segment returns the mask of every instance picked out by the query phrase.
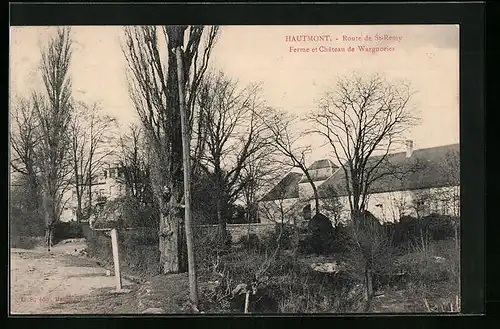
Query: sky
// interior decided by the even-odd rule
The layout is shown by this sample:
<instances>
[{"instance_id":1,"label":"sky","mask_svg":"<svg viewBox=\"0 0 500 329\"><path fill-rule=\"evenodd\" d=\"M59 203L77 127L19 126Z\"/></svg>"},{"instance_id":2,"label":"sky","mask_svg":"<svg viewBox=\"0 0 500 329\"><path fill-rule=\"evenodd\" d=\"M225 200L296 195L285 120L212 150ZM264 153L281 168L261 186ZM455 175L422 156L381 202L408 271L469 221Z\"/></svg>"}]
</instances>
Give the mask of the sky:
<instances>
[{"instance_id":1,"label":"sky","mask_svg":"<svg viewBox=\"0 0 500 329\"><path fill-rule=\"evenodd\" d=\"M413 140L415 149L455 143L459 143L459 25L364 25L351 26L320 26L222 26L220 35L211 57L211 67L222 70L229 76L238 80L244 85L248 83L263 83L263 97L269 105L302 116L315 108L318 99L335 81L337 77L354 73L380 73L391 79L403 79L410 82L416 92L412 99L412 106L416 107L422 123L410 131L403 137ZM125 62L121 48L122 26L74 26L72 30L75 43L71 69L74 97L85 102L98 102L107 113L116 117L123 127L137 119L134 108L128 96L125 75ZM55 27L10 27L10 88L11 96L26 94L30 89L39 87L38 67L40 59L40 48ZM321 158L331 157L329 147L320 147L320 140L309 139L302 142L313 145L313 151L308 156L308 162ZM368 47L385 47L386 51L371 52L358 50L361 45ZM344 48L345 52L325 52L329 48ZM306 35L312 40L296 41ZM352 47L355 51L349 53L348 47Z\"/></svg>"}]
</instances>

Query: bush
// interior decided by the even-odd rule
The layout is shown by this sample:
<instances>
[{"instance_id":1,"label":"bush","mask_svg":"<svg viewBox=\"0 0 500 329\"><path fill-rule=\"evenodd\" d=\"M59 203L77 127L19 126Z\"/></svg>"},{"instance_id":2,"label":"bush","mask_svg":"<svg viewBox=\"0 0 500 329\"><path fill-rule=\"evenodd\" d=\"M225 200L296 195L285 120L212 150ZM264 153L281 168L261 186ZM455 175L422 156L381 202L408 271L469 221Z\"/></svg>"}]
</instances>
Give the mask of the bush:
<instances>
[{"instance_id":1,"label":"bush","mask_svg":"<svg viewBox=\"0 0 500 329\"><path fill-rule=\"evenodd\" d=\"M128 196L125 196L109 201L105 203L102 209L96 210L96 220L95 227L108 227L112 226L123 227L146 227L159 228L159 217L154 208L151 206L143 204L133 197Z\"/></svg>"},{"instance_id":2,"label":"bush","mask_svg":"<svg viewBox=\"0 0 500 329\"><path fill-rule=\"evenodd\" d=\"M418 282L427 284L441 282L451 280L455 280L458 282L459 273L458 269L459 265L459 258L458 254L454 249L454 245L451 240L444 243L445 247L441 247L441 244L433 243L426 252L418 250L399 257L395 265L398 271L407 273L407 274L413 282Z\"/></svg>"},{"instance_id":3,"label":"bush","mask_svg":"<svg viewBox=\"0 0 500 329\"><path fill-rule=\"evenodd\" d=\"M257 235L257 234L252 233L250 234L246 234L241 236L239 240L238 239L237 244L241 244L244 248L249 249L257 249L255 250L261 249L262 245L262 243Z\"/></svg>"},{"instance_id":4,"label":"bush","mask_svg":"<svg viewBox=\"0 0 500 329\"><path fill-rule=\"evenodd\" d=\"M17 236L21 239L25 239L28 237L43 237L45 233L45 228L43 216L37 211L27 211L18 207L12 206L10 207L9 222L9 236L15 239Z\"/></svg>"},{"instance_id":5,"label":"bush","mask_svg":"<svg viewBox=\"0 0 500 329\"><path fill-rule=\"evenodd\" d=\"M274 230L264 235L262 239L263 243L264 250L273 250L277 248L279 243L280 249L289 249L293 247L297 234L296 228L292 225L288 224L276 224Z\"/></svg>"},{"instance_id":6,"label":"bush","mask_svg":"<svg viewBox=\"0 0 500 329\"><path fill-rule=\"evenodd\" d=\"M294 225L286 224L276 224L273 230L261 235L260 237L254 233L242 235L236 243L239 244L248 250L252 250L260 252L273 251L279 246L280 249L292 249L296 246L298 233L296 228Z\"/></svg>"},{"instance_id":7,"label":"bush","mask_svg":"<svg viewBox=\"0 0 500 329\"><path fill-rule=\"evenodd\" d=\"M424 221L428 234L430 238L436 241L438 240L442 240L454 237L454 222L459 221L451 216L447 216L436 214L432 214L421 219Z\"/></svg>"},{"instance_id":8,"label":"bush","mask_svg":"<svg viewBox=\"0 0 500 329\"><path fill-rule=\"evenodd\" d=\"M198 228L195 232L194 240L195 246L195 252L197 259L197 267L203 271L208 270L213 264L219 255L227 253L230 248L232 242L232 238L230 232L226 230L226 239L225 243L221 243L217 227L212 226L207 228Z\"/></svg>"},{"instance_id":9,"label":"bush","mask_svg":"<svg viewBox=\"0 0 500 329\"><path fill-rule=\"evenodd\" d=\"M143 276L153 276L159 274L159 263L160 253L158 247L158 237L156 229L144 229L140 230L125 231L118 230L118 240L120 252L120 260L123 271L134 275ZM94 231L89 228L88 224L84 223L82 229L87 242L87 251L88 255L97 259L108 265L113 265L113 260L111 238L102 231Z\"/></svg>"},{"instance_id":10,"label":"bush","mask_svg":"<svg viewBox=\"0 0 500 329\"><path fill-rule=\"evenodd\" d=\"M391 240L394 247L408 247L412 245L421 244L422 234L425 241L429 240L438 241L450 238L454 238L455 230L455 224L459 222L459 219L449 216L434 214L423 217L419 219L411 216L405 216L400 219L399 222L384 225L384 227L388 236Z\"/></svg>"},{"instance_id":11,"label":"bush","mask_svg":"<svg viewBox=\"0 0 500 329\"><path fill-rule=\"evenodd\" d=\"M43 237L21 236L10 236L10 246L11 248L32 249L36 247L44 244L44 239Z\"/></svg>"},{"instance_id":12,"label":"bush","mask_svg":"<svg viewBox=\"0 0 500 329\"><path fill-rule=\"evenodd\" d=\"M330 220L325 215L319 214L315 214L308 224L308 227L310 235L309 239L307 243L313 253L320 254L324 254L329 252L334 239L334 232L332 224Z\"/></svg>"},{"instance_id":13,"label":"bush","mask_svg":"<svg viewBox=\"0 0 500 329\"><path fill-rule=\"evenodd\" d=\"M65 239L80 238L84 237L81 225L75 222L62 222L60 221L55 224L54 229L54 243L57 243Z\"/></svg>"},{"instance_id":14,"label":"bush","mask_svg":"<svg viewBox=\"0 0 500 329\"><path fill-rule=\"evenodd\" d=\"M240 284L244 283L248 285L254 282L257 288L255 295L250 294L249 305L249 311L259 313L285 313L289 312L300 313L336 312L349 311L357 302L348 295L356 282L343 275L322 273L315 271L307 264L293 256L281 253L275 254L269 250L266 254L256 249L246 250L234 251L230 253L219 255L217 265L213 267L216 280L214 285L209 288L202 289L201 299L202 307L209 312L243 312L245 296L244 294L233 296L231 292Z\"/></svg>"}]
</instances>

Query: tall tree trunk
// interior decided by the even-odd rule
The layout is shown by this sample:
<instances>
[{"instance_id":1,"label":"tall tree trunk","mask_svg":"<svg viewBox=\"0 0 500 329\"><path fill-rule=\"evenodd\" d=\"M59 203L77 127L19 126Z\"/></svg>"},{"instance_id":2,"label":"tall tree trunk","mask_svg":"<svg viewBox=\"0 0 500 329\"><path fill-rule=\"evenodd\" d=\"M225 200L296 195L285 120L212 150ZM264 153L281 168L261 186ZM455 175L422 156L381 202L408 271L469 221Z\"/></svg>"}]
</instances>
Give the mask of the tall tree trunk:
<instances>
[{"instance_id":1,"label":"tall tree trunk","mask_svg":"<svg viewBox=\"0 0 500 329\"><path fill-rule=\"evenodd\" d=\"M224 203L222 199L221 193L219 191L218 196L218 197L216 201L217 214L219 230L220 243L224 243L226 239L227 228L224 208Z\"/></svg>"},{"instance_id":2,"label":"tall tree trunk","mask_svg":"<svg viewBox=\"0 0 500 329\"><path fill-rule=\"evenodd\" d=\"M194 245L192 227L191 198L191 177L190 150L189 133L187 123L187 116L185 104L184 83L183 53L180 44L176 49L176 53L178 77L179 100L179 104L181 120L183 167L184 206L184 231L180 236L180 247L181 251L186 250L186 253L181 252L181 258L180 263L184 265L187 261L190 291L190 297L193 305L197 310L198 304L198 294L196 268L194 252ZM185 243L187 248L181 248ZM187 260L184 258L187 256Z\"/></svg>"},{"instance_id":3,"label":"tall tree trunk","mask_svg":"<svg viewBox=\"0 0 500 329\"><path fill-rule=\"evenodd\" d=\"M214 162L215 162L214 174L216 175L216 183L215 181L216 189L216 207L217 217L219 229L219 235L220 243L223 244L226 239L226 227L227 229L225 214L226 207L223 189L224 187L222 175L222 170L220 164L220 160L216 158Z\"/></svg>"},{"instance_id":4,"label":"tall tree trunk","mask_svg":"<svg viewBox=\"0 0 500 329\"><path fill-rule=\"evenodd\" d=\"M90 218L92 210L92 198L93 200L92 193L92 181L91 172L92 168L90 162L89 164L88 183L88 208L86 216L88 218Z\"/></svg>"},{"instance_id":5,"label":"tall tree trunk","mask_svg":"<svg viewBox=\"0 0 500 329\"><path fill-rule=\"evenodd\" d=\"M315 214L318 215L320 214L320 210L319 195L315 184L311 181L310 182L313 189L314 196L315 202Z\"/></svg>"},{"instance_id":6,"label":"tall tree trunk","mask_svg":"<svg viewBox=\"0 0 500 329\"><path fill-rule=\"evenodd\" d=\"M82 192L81 192L79 187L78 186L78 182L74 185L76 185L76 189L75 189L77 201L76 218L77 223L80 224L83 213L82 196Z\"/></svg>"},{"instance_id":7,"label":"tall tree trunk","mask_svg":"<svg viewBox=\"0 0 500 329\"><path fill-rule=\"evenodd\" d=\"M166 186L170 188L170 196L168 202L164 199L162 186L157 186L156 190L157 197L163 205L160 209L162 210L160 220L160 260L163 273L172 273L185 272L187 269L187 248L185 243L182 210L178 205L181 203L184 192L183 186L182 157L182 136L179 106L179 101L177 71L177 62L173 47L170 46L173 41L172 34L169 34L169 46L168 70L167 83L167 111L169 111L172 119L168 124L170 129L164 129L169 135L170 143L165 143L168 145L162 145L164 154L168 156L170 166L166 172L166 177L159 177L158 182L167 182ZM163 175L163 171L160 167L166 164L157 161L155 164L157 174Z\"/></svg>"},{"instance_id":8,"label":"tall tree trunk","mask_svg":"<svg viewBox=\"0 0 500 329\"><path fill-rule=\"evenodd\" d=\"M54 241L54 231L55 217L54 204L53 197L48 195L44 195L43 203L43 207L45 222L45 238L47 247L49 252L52 245Z\"/></svg>"},{"instance_id":9,"label":"tall tree trunk","mask_svg":"<svg viewBox=\"0 0 500 329\"><path fill-rule=\"evenodd\" d=\"M301 168L312 188L315 201L315 214L318 215L320 214L320 209L319 196L316 185L315 184L306 167L305 166L301 166Z\"/></svg>"},{"instance_id":10,"label":"tall tree trunk","mask_svg":"<svg viewBox=\"0 0 500 329\"><path fill-rule=\"evenodd\" d=\"M171 186L171 193L169 197L165 195L160 191L154 190L160 211L160 232L159 237L160 265L162 274L186 272L187 268L187 260L185 248L185 240L183 237L184 232L182 222L182 210L179 206L182 199L183 191L177 186Z\"/></svg>"}]
</instances>

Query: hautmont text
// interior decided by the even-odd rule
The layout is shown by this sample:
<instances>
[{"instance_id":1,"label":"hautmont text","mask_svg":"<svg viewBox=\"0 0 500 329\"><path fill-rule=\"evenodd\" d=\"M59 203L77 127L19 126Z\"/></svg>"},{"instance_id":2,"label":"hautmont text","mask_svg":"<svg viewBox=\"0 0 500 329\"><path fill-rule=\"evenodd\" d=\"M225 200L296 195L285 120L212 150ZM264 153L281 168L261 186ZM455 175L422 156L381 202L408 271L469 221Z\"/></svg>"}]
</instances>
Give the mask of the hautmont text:
<instances>
[{"instance_id":1,"label":"hautmont text","mask_svg":"<svg viewBox=\"0 0 500 329\"><path fill-rule=\"evenodd\" d=\"M320 42L331 41L331 36L329 35L289 35L285 36L285 41L288 42Z\"/></svg>"}]
</instances>

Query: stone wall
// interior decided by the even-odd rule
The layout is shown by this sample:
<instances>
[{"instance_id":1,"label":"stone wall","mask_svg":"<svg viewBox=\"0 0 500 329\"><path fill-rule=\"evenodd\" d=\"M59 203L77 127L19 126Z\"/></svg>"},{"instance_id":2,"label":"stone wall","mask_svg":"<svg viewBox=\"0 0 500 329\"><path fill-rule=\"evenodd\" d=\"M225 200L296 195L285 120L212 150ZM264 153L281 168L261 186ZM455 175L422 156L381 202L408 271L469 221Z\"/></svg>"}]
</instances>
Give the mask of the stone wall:
<instances>
[{"instance_id":1,"label":"stone wall","mask_svg":"<svg viewBox=\"0 0 500 329\"><path fill-rule=\"evenodd\" d=\"M252 223L250 224L227 224L227 229L230 233L232 238L233 243L237 242L244 236L249 233L251 234L255 234L260 237L271 232L275 229L276 223ZM218 228L218 225L199 225L196 229L202 232L206 232L215 233ZM307 225L306 222L301 222L296 224L303 226Z\"/></svg>"},{"instance_id":2,"label":"stone wall","mask_svg":"<svg viewBox=\"0 0 500 329\"><path fill-rule=\"evenodd\" d=\"M250 224L227 224L227 230L231 233L232 241L235 242L239 241L241 237L249 233L254 234L261 236L267 233L272 231L275 227L274 223L269 224L267 223L263 224L259 223L254 223ZM200 225L195 229L205 232L215 233L218 228L218 225Z\"/></svg>"}]
</instances>

